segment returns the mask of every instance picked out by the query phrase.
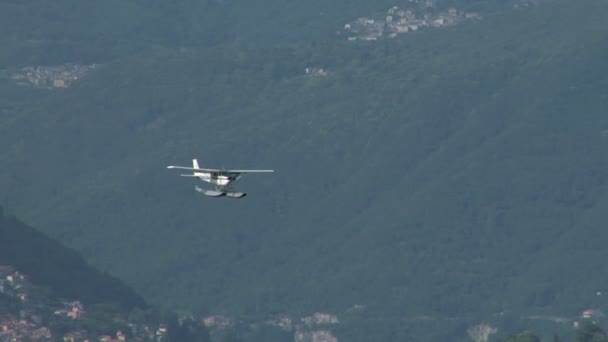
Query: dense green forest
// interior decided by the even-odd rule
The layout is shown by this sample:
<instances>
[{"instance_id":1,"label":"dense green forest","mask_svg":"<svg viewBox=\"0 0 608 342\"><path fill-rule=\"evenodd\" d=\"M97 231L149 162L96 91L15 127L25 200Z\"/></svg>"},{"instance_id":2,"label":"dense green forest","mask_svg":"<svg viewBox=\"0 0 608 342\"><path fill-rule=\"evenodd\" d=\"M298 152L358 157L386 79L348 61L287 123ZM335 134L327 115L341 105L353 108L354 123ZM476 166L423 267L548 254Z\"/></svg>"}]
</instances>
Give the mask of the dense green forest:
<instances>
[{"instance_id":1,"label":"dense green forest","mask_svg":"<svg viewBox=\"0 0 608 342\"><path fill-rule=\"evenodd\" d=\"M574 338L572 339L568 339L568 341L585 342L604 342L608 341L608 336L603 329L599 327L596 323L587 320L582 323L582 326L578 329ZM508 336L504 341L507 342L539 342L544 341L539 336L529 331L525 331L520 333ZM564 341L559 335L555 334L549 339L547 341L557 342Z\"/></svg>"},{"instance_id":2,"label":"dense green forest","mask_svg":"<svg viewBox=\"0 0 608 342\"><path fill-rule=\"evenodd\" d=\"M13 217L3 215L3 211L0 206L0 265L10 265L31 277L31 281L38 285L49 288L56 296L71 299L77 298L87 304L95 304L113 302L121 305L128 309L137 308L146 308L145 301L131 289L112 276L98 271L90 267L78 253L63 246L59 243Z\"/></svg>"},{"instance_id":3,"label":"dense green forest","mask_svg":"<svg viewBox=\"0 0 608 342\"><path fill-rule=\"evenodd\" d=\"M435 31L430 29L375 42L351 42L336 33L347 21L384 11L394 3L330 1L305 3L270 1L263 7L238 1L137 2L133 1L99 2L91 8L66 0L49 4L33 1L0 3L0 16L15 23L0 39L7 48L0 49L0 68L10 70L34 64L101 63L102 67L65 89L48 90L15 86L8 77L1 79L0 115L0 204L82 253L87 261L132 285L150 302L202 312L236 315L253 320L280 313L305 314L320 311L334 312L348 324L336 333L352 340L396 340L418 335L418 341L466 339L467 327L491 319L505 336L535 323L547 337L561 328L527 321L521 317L547 315L575 319L584 308L607 308L603 295L608 278L604 273L608 162L605 150L608 137L606 44L608 33L603 16L608 7L603 1L550 1L521 10L509 10L493 2L453 1L448 5L492 11L485 19ZM194 183L165 170L165 164L188 164L194 156L206 167L275 168L273 176L244 177L238 186L250 196L240 201L204 199L193 191ZM307 67L323 67L329 75L315 78L304 73ZM21 30L24 13L44 24ZM364 313L348 311L355 305L364 305ZM68 15L65 7L86 16Z\"/></svg>"},{"instance_id":4,"label":"dense green forest","mask_svg":"<svg viewBox=\"0 0 608 342\"><path fill-rule=\"evenodd\" d=\"M14 317L36 325L49 327L54 340L60 340L66 333L77 332L83 341L85 336L94 337L104 335L113 335L116 331L121 330L128 333L129 337L148 337L140 329L145 326L156 328L163 323L167 328L167 333L163 340L179 342L202 342L210 340L209 331L199 322L195 322L191 317L180 315L173 311L148 306L143 299L130 288L118 280L87 265L79 254L11 216L5 216L0 206L0 266L11 268L11 273L24 275L25 279L23 283L10 285L17 280L0 277L0 322L9 326ZM56 313L71 302L83 303L82 316L75 319ZM11 336L1 335L5 340ZM16 295L22 291L22 298ZM215 339L221 342L225 340Z\"/></svg>"}]
</instances>

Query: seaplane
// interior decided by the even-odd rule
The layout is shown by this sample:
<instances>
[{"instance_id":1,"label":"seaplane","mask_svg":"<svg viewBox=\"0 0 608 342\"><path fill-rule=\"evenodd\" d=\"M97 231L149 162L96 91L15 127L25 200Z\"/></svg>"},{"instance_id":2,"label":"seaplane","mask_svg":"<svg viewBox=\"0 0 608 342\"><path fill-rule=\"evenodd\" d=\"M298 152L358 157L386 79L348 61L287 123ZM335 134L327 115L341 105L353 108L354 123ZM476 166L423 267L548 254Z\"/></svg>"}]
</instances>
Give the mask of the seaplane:
<instances>
[{"instance_id":1,"label":"seaplane","mask_svg":"<svg viewBox=\"0 0 608 342\"><path fill-rule=\"evenodd\" d=\"M275 170L234 170L216 169L202 168L200 167L197 159L192 159L192 167L168 165L167 169L175 169L192 171L192 174L180 174L180 176L197 178L203 181L215 185L215 190L207 190L195 185L195 191L202 193L207 196L214 197L220 197L225 196L231 198L242 198L246 196L247 193L235 191L231 184L239 179L243 174L250 173L271 173Z\"/></svg>"}]
</instances>

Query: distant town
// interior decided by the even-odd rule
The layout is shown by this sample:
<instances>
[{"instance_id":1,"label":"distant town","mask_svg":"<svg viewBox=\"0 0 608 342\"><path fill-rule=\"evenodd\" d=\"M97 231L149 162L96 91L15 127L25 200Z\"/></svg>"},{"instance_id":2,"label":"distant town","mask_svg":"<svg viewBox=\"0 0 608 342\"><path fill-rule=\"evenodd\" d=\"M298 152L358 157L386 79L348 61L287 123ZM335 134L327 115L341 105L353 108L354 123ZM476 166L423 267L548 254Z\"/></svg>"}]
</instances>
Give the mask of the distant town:
<instances>
[{"instance_id":1,"label":"distant town","mask_svg":"<svg viewBox=\"0 0 608 342\"><path fill-rule=\"evenodd\" d=\"M44 317L52 317L51 321L60 322L76 322L80 320L86 320L90 314L83 303L77 300L51 300L47 297L34 294L41 289L30 282L29 277L10 265L0 265L0 310L0 335L0 341L49 341L82 342L156 341L160 342L168 340L169 328L167 324L161 323L154 326L125 321L120 323L129 329L118 330L107 335L96 335L82 329L68 331L59 336L54 336L48 325L49 319ZM281 315L260 323L267 326L293 333L294 342L339 342L328 327L340 323L335 315L327 313L315 313L309 316L298 318L294 318L287 315ZM210 315L194 320L200 324L206 326L213 335L227 329L233 329L235 325L235 319L219 315ZM3 312L12 307L16 313L9 313Z\"/></svg>"},{"instance_id":2,"label":"distant town","mask_svg":"<svg viewBox=\"0 0 608 342\"><path fill-rule=\"evenodd\" d=\"M88 318L89 312L79 300L51 300L35 293L41 289L30 283L28 276L11 266L0 265L0 341L47 341L88 342L97 341L108 342L131 341L168 341L168 324L161 323L153 325L129 322L120 322L129 329L120 330L104 335L92 335L88 331L80 329L63 333L62 336L53 336L51 329L47 326L50 316L54 322L76 322ZM251 324L272 327L293 334L293 342L339 342L331 328L341 323L338 316L330 313L316 312L309 316L297 317L286 314L280 314L261 322L256 322ZM589 308L581 311L576 317L532 316L521 317L525 319L550 321L577 329L583 320L589 320L595 323L604 319L606 314L597 309ZM209 315L200 318L184 317L207 327L212 337L227 329L234 329L237 323L234 318L221 315ZM486 322L469 327L467 333L473 342L488 342L489 336L497 333L497 328ZM365 305L357 304L346 310L345 314L354 314L368 311ZM433 318L426 316L410 318L416 320L427 320ZM5 312L11 307L17 308L13 314ZM596 296L603 296L602 292L596 292Z\"/></svg>"},{"instance_id":3,"label":"distant town","mask_svg":"<svg viewBox=\"0 0 608 342\"><path fill-rule=\"evenodd\" d=\"M466 21L483 20L483 15L476 12L467 12L463 10L452 7L444 9L440 8L437 0L407 0L406 5L401 7L395 6L390 7L383 15L377 15L370 17L361 17L345 24L340 34L344 34L349 41L373 41L385 38L394 38L398 35L417 31L426 28L443 28L456 25ZM516 9L538 4L538 0L519 0L514 3L512 7Z\"/></svg>"},{"instance_id":4,"label":"distant town","mask_svg":"<svg viewBox=\"0 0 608 342\"><path fill-rule=\"evenodd\" d=\"M74 64L64 64L66 65L52 66L27 66L11 74L10 78L15 81L18 85L52 89L55 88L67 88L71 86L73 82L77 81L98 68L99 64L84 65Z\"/></svg>"},{"instance_id":5,"label":"distant town","mask_svg":"<svg viewBox=\"0 0 608 342\"><path fill-rule=\"evenodd\" d=\"M158 327L140 326L128 322L124 322L126 326L130 327L131 331L118 330L111 335L92 336L89 332L82 330L68 331L61 336L53 336L50 328L42 323L49 320L42 318L50 316L56 322L66 322L80 320L87 317L87 312L83 304L79 301L61 301L51 300L47 297L33 294L40 290L29 281L29 277L12 266L0 264L0 310L3 302L13 300L17 305L17 314L8 314L0 311L0 341L50 341L83 342L99 341L106 342L133 341L165 341L167 334L167 326L161 323Z\"/></svg>"}]
</instances>

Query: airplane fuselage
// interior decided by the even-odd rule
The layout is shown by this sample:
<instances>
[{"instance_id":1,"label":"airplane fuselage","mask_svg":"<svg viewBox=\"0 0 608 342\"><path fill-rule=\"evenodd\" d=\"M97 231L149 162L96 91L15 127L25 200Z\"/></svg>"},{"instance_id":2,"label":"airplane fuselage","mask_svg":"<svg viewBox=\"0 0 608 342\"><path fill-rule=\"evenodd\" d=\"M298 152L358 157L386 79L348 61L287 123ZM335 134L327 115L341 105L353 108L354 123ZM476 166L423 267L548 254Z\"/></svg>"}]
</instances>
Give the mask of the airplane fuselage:
<instances>
[{"instance_id":1,"label":"airplane fuselage","mask_svg":"<svg viewBox=\"0 0 608 342\"><path fill-rule=\"evenodd\" d=\"M236 177L232 177L224 175L214 173L196 172L193 174L201 180L218 186L225 186L229 185L232 181L236 180Z\"/></svg>"}]
</instances>

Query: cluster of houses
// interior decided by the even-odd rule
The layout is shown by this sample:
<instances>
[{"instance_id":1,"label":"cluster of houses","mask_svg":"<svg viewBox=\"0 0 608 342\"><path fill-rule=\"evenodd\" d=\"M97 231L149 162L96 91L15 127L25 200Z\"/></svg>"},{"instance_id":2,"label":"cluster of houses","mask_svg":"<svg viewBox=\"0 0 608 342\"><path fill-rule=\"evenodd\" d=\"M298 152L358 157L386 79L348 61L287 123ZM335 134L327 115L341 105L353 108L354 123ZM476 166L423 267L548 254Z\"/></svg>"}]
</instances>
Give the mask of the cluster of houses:
<instances>
[{"instance_id":1,"label":"cluster of houses","mask_svg":"<svg viewBox=\"0 0 608 342\"><path fill-rule=\"evenodd\" d=\"M0 341L21 341L27 339L33 341L52 341L52 335L49 329L45 327L41 327L30 321L22 319L16 319L6 318L0 321Z\"/></svg>"},{"instance_id":2,"label":"cluster of houses","mask_svg":"<svg viewBox=\"0 0 608 342\"><path fill-rule=\"evenodd\" d=\"M297 342L338 342L338 339L328 330L317 330L313 331L297 331L294 336L294 341Z\"/></svg>"},{"instance_id":3,"label":"cluster of houses","mask_svg":"<svg viewBox=\"0 0 608 342\"><path fill-rule=\"evenodd\" d=\"M294 342L338 342L338 338L332 334L331 330L323 328L325 327L339 323L337 316L327 313L321 313L317 312L310 316L302 317L300 320L303 325L298 328L295 332L294 337Z\"/></svg>"},{"instance_id":4,"label":"cluster of houses","mask_svg":"<svg viewBox=\"0 0 608 342\"><path fill-rule=\"evenodd\" d=\"M337 342L338 338L326 327L340 323L336 315L318 312L308 316L302 317L298 319L294 319L289 316L284 314L276 317L265 322L268 325L277 327L285 331L289 331L294 333L294 342Z\"/></svg>"},{"instance_id":5,"label":"cluster of houses","mask_svg":"<svg viewBox=\"0 0 608 342\"><path fill-rule=\"evenodd\" d=\"M348 40L353 41L359 40L370 41L374 41L383 38L393 38L400 34L417 31L423 28L441 28L456 25L464 21L471 20L482 20L482 15L475 12L467 12L453 7L449 8L441 8L438 0L405 0L405 6L401 7L396 6L390 7L385 13L371 17L362 17L345 24L343 31L346 35ZM513 0L513 8L525 8L531 6L536 6L540 4L541 0Z\"/></svg>"},{"instance_id":6,"label":"cluster of houses","mask_svg":"<svg viewBox=\"0 0 608 342\"><path fill-rule=\"evenodd\" d=\"M51 331L47 328L35 323L26 317L17 317L8 315L4 317L0 316L0 341L19 341L25 338L37 341L51 341ZM21 302L27 301L29 290L31 286L26 276L11 266L5 265L0 265L0 295L17 299Z\"/></svg>"},{"instance_id":7,"label":"cluster of houses","mask_svg":"<svg viewBox=\"0 0 608 342\"><path fill-rule=\"evenodd\" d=\"M294 342L337 342L338 340L327 327L339 323L337 316L329 313L321 313L317 312L309 316L299 318L293 318L286 314L282 314L266 321L262 324L275 327L288 332L293 332ZM205 326L211 330L218 329L224 329L233 327L235 323L233 319L225 316L217 315L203 317L202 321Z\"/></svg>"},{"instance_id":8,"label":"cluster of houses","mask_svg":"<svg viewBox=\"0 0 608 342\"><path fill-rule=\"evenodd\" d=\"M55 315L68 317L72 319L80 319L85 315L84 305L79 301L74 301L70 302L63 302L63 307L56 310L54 312Z\"/></svg>"},{"instance_id":9,"label":"cluster of houses","mask_svg":"<svg viewBox=\"0 0 608 342\"><path fill-rule=\"evenodd\" d=\"M93 339L87 338L85 332L77 331L79 332L71 332L64 335L62 341L65 342L122 342L127 341L127 336L119 330L115 336L105 335L97 337L99 338Z\"/></svg>"},{"instance_id":10,"label":"cluster of houses","mask_svg":"<svg viewBox=\"0 0 608 342\"><path fill-rule=\"evenodd\" d=\"M325 77L329 75L329 71L323 68L315 67L306 67L305 70L306 75L312 77Z\"/></svg>"},{"instance_id":11,"label":"cluster of houses","mask_svg":"<svg viewBox=\"0 0 608 342\"><path fill-rule=\"evenodd\" d=\"M100 66L97 64L86 65L70 64L54 66L31 66L25 67L11 75L11 79L15 81L19 85L46 88L67 88L75 81L83 77Z\"/></svg>"},{"instance_id":12,"label":"cluster of houses","mask_svg":"<svg viewBox=\"0 0 608 342\"><path fill-rule=\"evenodd\" d=\"M202 322L206 327L211 328L219 328L221 329L231 327L234 325L234 320L228 317L219 315L210 315L212 316L207 316L202 319Z\"/></svg>"},{"instance_id":13,"label":"cluster of houses","mask_svg":"<svg viewBox=\"0 0 608 342\"><path fill-rule=\"evenodd\" d=\"M429 27L438 28L452 26L467 20L479 20L483 17L477 13L470 13L453 8L449 8L446 10L440 10L436 9L436 1L430 0L421 1L417 0L408 0L411 4L405 8L401 8L394 6L388 9L383 17L370 18L362 17L344 25L344 30L348 36L348 41L363 40L371 41L383 38L394 38L399 34L417 31L422 28Z\"/></svg>"},{"instance_id":14,"label":"cluster of houses","mask_svg":"<svg viewBox=\"0 0 608 342\"><path fill-rule=\"evenodd\" d=\"M293 319L288 315L284 314L276 316L276 317L265 322L268 325L279 327L287 331L297 330L307 328L313 328L318 326L339 324L338 316L328 313L322 313L318 312L309 316L301 317L298 321L297 319Z\"/></svg>"},{"instance_id":15,"label":"cluster of houses","mask_svg":"<svg viewBox=\"0 0 608 342\"><path fill-rule=\"evenodd\" d=\"M296 318L286 314L282 314L265 321L264 324L276 327L285 331L293 332L294 342L338 342L338 339L329 328L333 325L339 324L340 320L334 314L318 312L308 316ZM470 327L467 332L472 341L483 342L488 341L490 336L496 333L498 329L487 323L482 323L478 325ZM210 329L224 329L234 327L235 323L234 319L225 316L217 315L204 317L201 322ZM579 314L578 319L583 320L590 320L595 323L605 316L602 311L595 309L586 309ZM359 312L366 310L366 306L358 304L347 310L348 313ZM579 320L565 319L557 321L563 323L572 322L575 328L579 328ZM532 315L530 319L535 318Z\"/></svg>"},{"instance_id":16,"label":"cluster of houses","mask_svg":"<svg viewBox=\"0 0 608 342\"><path fill-rule=\"evenodd\" d=\"M332 314L327 313L323 313L317 312L312 315L301 318L301 322L307 326L312 327L318 325L331 325L340 323L337 316Z\"/></svg>"},{"instance_id":17,"label":"cluster of houses","mask_svg":"<svg viewBox=\"0 0 608 342\"><path fill-rule=\"evenodd\" d=\"M145 325L126 324L132 329L128 333L118 330L115 334L99 336L93 338L85 331L78 330L68 332L59 339L54 336L48 327L42 326L40 316L40 310L47 310L59 319L74 320L79 320L87 317L87 312L84 305L79 301L54 301L44 304L30 302L33 300L27 296L34 286L29 282L28 277L17 270L12 266L0 265L0 295L17 300L19 307L14 313L10 314L0 312L0 341L41 341L88 342L96 341L111 342L118 342L132 340L159 341L166 341L168 332L167 325L161 323L156 329Z\"/></svg>"},{"instance_id":18,"label":"cluster of houses","mask_svg":"<svg viewBox=\"0 0 608 342\"><path fill-rule=\"evenodd\" d=\"M527 316L526 318L530 320L538 320L549 321L560 324L572 324L573 329L577 329L581 327L581 321L589 321L596 325L605 315L600 309L585 309L573 320L572 318L552 316L545 316L539 315ZM489 341L491 335L495 334L498 330L497 328L486 322L468 328L467 333L473 342L485 342Z\"/></svg>"},{"instance_id":19,"label":"cluster of houses","mask_svg":"<svg viewBox=\"0 0 608 342\"><path fill-rule=\"evenodd\" d=\"M276 327L285 331L293 332L294 342L338 342L338 338L333 335L329 327L340 323L338 316L328 313L317 312L309 316L297 318L284 314L268 320L264 324ZM25 304L19 314L13 315L0 315L0 341L56 341L49 328L42 326L36 318L36 313L27 313ZM131 330L127 333L119 330L113 335L98 336L93 339L84 331L72 331L65 334L59 341L70 342L90 342L94 341L113 342L120 342L132 340L160 341L167 341L168 331L167 325L161 324L156 328L152 328L146 325L137 326L129 323ZM27 303L29 291L32 287L27 276L21 273L13 267L0 265L0 295L16 298L19 303ZM86 317L85 305L78 301L65 301L55 305L52 312L57 316L64 319L78 320ZM202 318L202 324L211 329L224 329L233 327L235 323L233 319L225 316L215 315ZM497 329L486 323L469 328L467 332L473 341L487 341L490 335L495 334ZM588 309L581 312L578 319L596 322L605 317L604 313L597 309ZM366 310L364 305L355 305L346 312ZM579 320L563 319L563 323L572 322L575 329L579 327Z\"/></svg>"},{"instance_id":20,"label":"cluster of houses","mask_svg":"<svg viewBox=\"0 0 608 342\"><path fill-rule=\"evenodd\" d=\"M64 335L62 341L65 342L113 342L136 341L153 341L160 342L168 340L168 330L166 325L162 324L155 330L146 325L142 327L136 327L132 324L128 324L131 328L137 330L138 334L126 333L118 329L114 335L103 335L92 338L90 336L86 331L73 331Z\"/></svg>"},{"instance_id":21,"label":"cluster of houses","mask_svg":"<svg viewBox=\"0 0 608 342\"><path fill-rule=\"evenodd\" d=\"M30 285L26 277L11 266L0 265L0 294L4 294L12 297L16 297L22 300L22 301L26 300L28 291Z\"/></svg>"}]
</instances>

